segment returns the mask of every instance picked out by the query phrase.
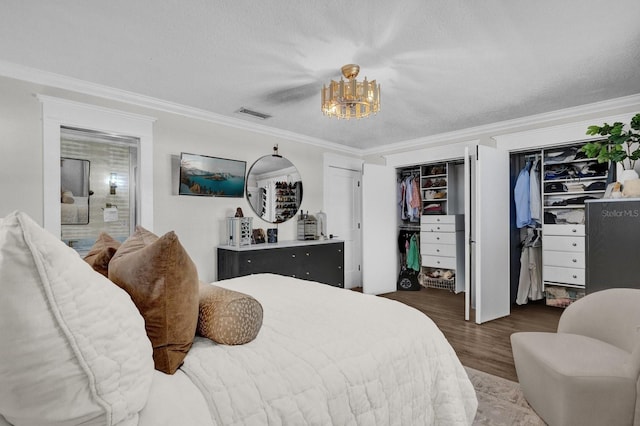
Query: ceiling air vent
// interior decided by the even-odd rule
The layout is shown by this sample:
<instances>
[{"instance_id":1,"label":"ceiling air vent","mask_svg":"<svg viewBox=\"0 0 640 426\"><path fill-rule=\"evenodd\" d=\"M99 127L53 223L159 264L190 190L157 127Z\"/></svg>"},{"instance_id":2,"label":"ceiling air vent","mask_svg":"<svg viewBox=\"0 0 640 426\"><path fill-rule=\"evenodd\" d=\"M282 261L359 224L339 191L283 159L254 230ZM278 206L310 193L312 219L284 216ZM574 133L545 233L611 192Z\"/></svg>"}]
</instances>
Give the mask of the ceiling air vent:
<instances>
[{"instance_id":1,"label":"ceiling air vent","mask_svg":"<svg viewBox=\"0 0 640 426\"><path fill-rule=\"evenodd\" d=\"M262 119L262 120L270 118L272 116L267 114L247 109L243 107L242 107L236 112L243 114L249 115L256 118Z\"/></svg>"}]
</instances>

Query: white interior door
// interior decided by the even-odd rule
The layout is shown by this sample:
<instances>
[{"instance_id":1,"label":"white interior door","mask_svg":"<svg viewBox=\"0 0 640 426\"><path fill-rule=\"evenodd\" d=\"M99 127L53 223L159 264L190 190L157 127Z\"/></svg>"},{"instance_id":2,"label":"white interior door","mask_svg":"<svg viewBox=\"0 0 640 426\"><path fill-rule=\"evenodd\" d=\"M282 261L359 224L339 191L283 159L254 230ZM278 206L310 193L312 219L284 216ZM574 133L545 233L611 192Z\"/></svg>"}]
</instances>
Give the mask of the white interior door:
<instances>
[{"instance_id":1,"label":"white interior door","mask_svg":"<svg viewBox=\"0 0 640 426\"><path fill-rule=\"evenodd\" d=\"M362 171L330 166L327 170L326 188L327 200L325 206L327 217L327 232L334 235L345 243L344 264L344 278L345 288L350 288L362 286L362 276L361 267L362 261L361 238L361 211L362 195L360 183Z\"/></svg>"},{"instance_id":2,"label":"white interior door","mask_svg":"<svg viewBox=\"0 0 640 426\"><path fill-rule=\"evenodd\" d=\"M508 152L485 146L477 145L474 182L475 187L474 196L475 209L472 217L473 237L476 243L470 245L474 253L475 266L474 283L476 307L475 320L478 324L508 315L510 311L509 252L509 181L509 161Z\"/></svg>"},{"instance_id":3,"label":"white interior door","mask_svg":"<svg viewBox=\"0 0 640 426\"><path fill-rule=\"evenodd\" d=\"M362 235L363 253L362 275L363 279L363 292L369 294L381 294L396 291L398 270L396 249L397 245L396 182L395 171L392 167L368 164L364 164L363 171L363 231Z\"/></svg>"}]
</instances>

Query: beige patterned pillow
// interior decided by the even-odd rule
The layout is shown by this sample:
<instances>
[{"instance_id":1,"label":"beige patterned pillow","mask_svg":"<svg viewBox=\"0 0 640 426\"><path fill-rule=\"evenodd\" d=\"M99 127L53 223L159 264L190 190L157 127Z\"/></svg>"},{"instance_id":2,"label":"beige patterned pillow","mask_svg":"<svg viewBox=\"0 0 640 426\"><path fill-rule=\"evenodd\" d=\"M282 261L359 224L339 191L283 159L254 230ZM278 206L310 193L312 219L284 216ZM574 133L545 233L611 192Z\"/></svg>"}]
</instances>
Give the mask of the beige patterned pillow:
<instances>
[{"instance_id":1,"label":"beige patterned pillow","mask_svg":"<svg viewBox=\"0 0 640 426\"><path fill-rule=\"evenodd\" d=\"M221 344L230 345L238 345L247 343L255 339L261 327L263 318L263 307L256 299L249 295L220 287L201 283L199 295L199 312L197 332L201 335Z\"/></svg>"}]
</instances>

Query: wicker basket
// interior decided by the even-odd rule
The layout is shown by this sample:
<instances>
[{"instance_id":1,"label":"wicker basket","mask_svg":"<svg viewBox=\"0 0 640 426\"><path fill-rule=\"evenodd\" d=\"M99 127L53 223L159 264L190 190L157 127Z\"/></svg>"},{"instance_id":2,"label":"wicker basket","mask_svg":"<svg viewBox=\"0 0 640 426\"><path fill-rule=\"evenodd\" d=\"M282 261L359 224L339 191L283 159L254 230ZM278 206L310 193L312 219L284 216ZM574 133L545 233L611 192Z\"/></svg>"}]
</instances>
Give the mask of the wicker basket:
<instances>
[{"instance_id":1,"label":"wicker basket","mask_svg":"<svg viewBox=\"0 0 640 426\"><path fill-rule=\"evenodd\" d=\"M434 278L426 276L425 274L420 274L419 279L420 284L424 287L428 288L445 289L451 291L455 291L455 279Z\"/></svg>"}]
</instances>

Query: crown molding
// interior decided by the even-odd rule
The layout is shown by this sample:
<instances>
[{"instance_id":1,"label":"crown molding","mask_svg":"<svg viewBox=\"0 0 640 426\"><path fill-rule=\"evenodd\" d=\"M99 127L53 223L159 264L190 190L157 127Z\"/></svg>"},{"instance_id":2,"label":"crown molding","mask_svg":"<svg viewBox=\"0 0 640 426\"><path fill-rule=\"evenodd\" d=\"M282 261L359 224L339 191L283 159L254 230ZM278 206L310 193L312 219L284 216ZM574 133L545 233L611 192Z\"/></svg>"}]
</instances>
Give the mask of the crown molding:
<instances>
[{"instance_id":1,"label":"crown molding","mask_svg":"<svg viewBox=\"0 0 640 426\"><path fill-rule=\"evenodd\" d=\"M179 115L252 132L316 146L327 149L359 156L362 150L349 147L332 142L251 122L218 114L200 109L102 85L54 73L44 71L5 61L0 61L0 76L1 76L71 91L150 109Z\"/></svg>"},{"instance_id":2,"label":"crown molding","mask_svg":"<svg viewBox=\"0 0 640 426\"><path fill-rule=\"evenodd\" d=\"M183 105L143 95L89 82L0 60L0 76L12 78L107 99L196 119L315 146L360 157L371 155L380 155L426 147L433 145L477 139L481 135L492 137L507 133L517 132L529 127L545 127L552 126L554 121L571 119L582 115L595 114L619 108L640 107L640 93L632 95L554 111L433 135L367 149L353 148L325 140L246 121Z\"/></svg>"},{"instance_id":3,"label":"crown molding","mask_svg":"<svg viewBox=\"0 0 640 426\"><path fill-rule=\"evenodd\" d=\"M379 155L425 147L425 145L433 145L454 142L462 142L466 140L475 139L482 135L492 137L523 130L528 127L547 127L557 125L554 121L572 119L583 115L604 113L611 110L635 107L640 108L640 93L627 96L544 113L463 129L410 140L370 149L362 150L362 155Z\"/></svg>"}]
</instances>

